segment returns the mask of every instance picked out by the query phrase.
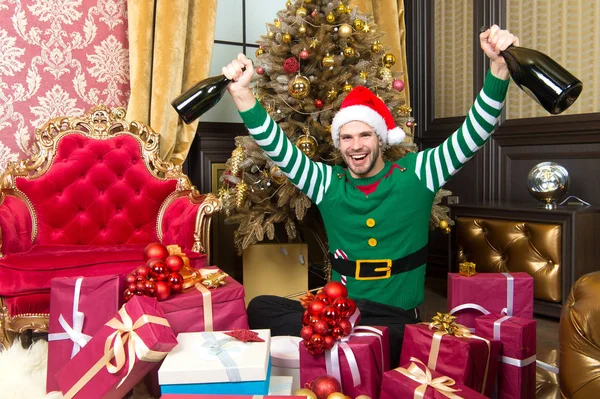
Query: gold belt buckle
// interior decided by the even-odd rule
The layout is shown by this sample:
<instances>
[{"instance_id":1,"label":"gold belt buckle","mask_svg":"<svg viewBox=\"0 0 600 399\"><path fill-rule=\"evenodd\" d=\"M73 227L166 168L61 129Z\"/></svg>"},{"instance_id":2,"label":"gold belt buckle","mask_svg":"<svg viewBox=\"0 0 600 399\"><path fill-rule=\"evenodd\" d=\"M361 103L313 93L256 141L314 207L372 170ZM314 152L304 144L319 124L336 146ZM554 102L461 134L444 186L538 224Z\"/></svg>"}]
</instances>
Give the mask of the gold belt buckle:
<instances>
[{"instance_id":1,"label":"gold belt buckle","mask_svg":"<svg viewBox=\"0 0 600 399\"><path fill-rule=\"evenodd\" d=\"M391 276L392 259L382 259L380 260L356 260L356 265L355 280L373 280L386 279ZM386 267L379 267L374 269L375 272L384 272L386 273L380 276L368 277L360 277L360 271L362 263L386 263Z\"/></svg>"}]
</instances>

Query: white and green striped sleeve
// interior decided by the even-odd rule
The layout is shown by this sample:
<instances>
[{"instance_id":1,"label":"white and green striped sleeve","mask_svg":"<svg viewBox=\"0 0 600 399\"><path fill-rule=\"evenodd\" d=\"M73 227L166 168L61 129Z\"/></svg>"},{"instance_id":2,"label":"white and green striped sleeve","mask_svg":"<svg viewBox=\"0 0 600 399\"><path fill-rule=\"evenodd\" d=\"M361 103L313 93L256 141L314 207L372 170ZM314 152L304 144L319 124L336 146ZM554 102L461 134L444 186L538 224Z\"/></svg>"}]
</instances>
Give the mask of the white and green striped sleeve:
<instances>
[{"instance_id":1,"label":"white and green striped sleeve","mask_svg":"<svg viewBox=\"0 0 600 399\"><path fill-rule=\"evenodd\" d=\"M250 133L257 143L290 180L297 187L303 192L317 205L321 202L331 182L332 167L322 163L313 161L309 158L290 141L282 130L272 119L257 101L252 109L239 113Z\"/></svg>"},{"instance_id":2,"label":"white and green striped sleeve","mask_svg":"<svg viewBox=\"0 0 600 399\"><path fill-rule=\"evenodd\" d=\"M487 142L495 128L502 109L508 88L509 80L500 80L488 72L484 85L460 128L439 146L422 151L417 154L415 172L420 180L424 182L429 190L435 192L440 188Z\"/></svg>"}]
</instances>

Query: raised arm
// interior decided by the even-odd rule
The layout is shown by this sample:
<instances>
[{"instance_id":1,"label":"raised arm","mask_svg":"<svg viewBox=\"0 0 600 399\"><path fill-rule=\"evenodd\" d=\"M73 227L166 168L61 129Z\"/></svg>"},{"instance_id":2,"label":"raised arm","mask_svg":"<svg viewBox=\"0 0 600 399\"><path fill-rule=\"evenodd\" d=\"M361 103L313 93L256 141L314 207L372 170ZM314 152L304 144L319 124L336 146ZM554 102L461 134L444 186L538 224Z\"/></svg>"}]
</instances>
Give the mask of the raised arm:
<instances>
[{"instance_id":1,"label":"raised arm","mask_svg":"<svg viewBox=\"0 0 600 399\"><path fill-rule=\"evenodd\" d=\"M257 143L290 180L316 204L320 203L331 181L332 167L322 163L312 161L290 141L281 129L260 105L249 88L250 82L254 72L252 61L243 54L239 54L237 59L233 61L222 69L222 73L233 82L228 85L228 90L247 128Z\"/></svg>"}]
</instances>

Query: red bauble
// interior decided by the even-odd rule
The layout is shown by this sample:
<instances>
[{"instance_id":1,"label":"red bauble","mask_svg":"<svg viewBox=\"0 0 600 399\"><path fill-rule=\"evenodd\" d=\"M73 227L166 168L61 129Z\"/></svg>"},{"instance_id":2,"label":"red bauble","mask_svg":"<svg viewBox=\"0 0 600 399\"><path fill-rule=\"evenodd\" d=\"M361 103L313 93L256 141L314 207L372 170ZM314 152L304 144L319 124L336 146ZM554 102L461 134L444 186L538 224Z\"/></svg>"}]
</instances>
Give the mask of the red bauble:
<instances>
[{"instance_id":1,"label":"red bauble","mask_svg":"<svg viewBox=\"0 0 600 399\"><path fill-rule=\"evenodd\" d=\"M338 339L342 338L344 335L344 331L341 326L336 326L331 329L331 334L333 338L337 340Z\"/></svg>"},{"instance_id":2,"label":"red bauble","mask_svg":"<svg viewBox=\"0 0 600 399\"><path fill-rule=\"evenodd\" d=\"M283 68L286 73L292 74L296 73L299 69L300 66L298 60L294 57L290 57L284 61L284 63Z\"/></svg>"},{"instance_id":3,"label":"red bauble","mask_svg":"<svg viewBox=\"0 0 600 399\"><path fill-rule=\"evenodd\" d=\"M180 255L170 255L165 259L165 263L171 272L179 272L184 266L184 262Z\"/></svg>"},{"instance_id":4,"label":"red bauble","mask_svg":"<svg viewBox=\"0 0 600 399\"><path fill-rule=\"evenodd\" d=\"M134 295L134 293L128 289L127 288L124 292L124 297L125 301L129 301Z\"/></svg>"},{"instance_id":5,"label":"red bauble","mask_svg":"<svg viewBox=\"0 0 600 399\"><path fill-rule=\"evenodd\" d=\"M135 275L144 277L146 279L151 271L151 267L150 267L147 265L143 265L138 267L134 270ZM150 259L153 260L155 259ZM156 260L159 261L161 260Z\"/></svg>"},{"instance_id":6,"label":"red bauble","mask_svg":"<svg viewBox=\"0 0 600 399\"><path fill-rule=\"evenodd\" d=\"M158 242L149 244L145 247L144 252L144 260L147 261L152 258L159 258L164 260L170 255L166 247L162 244Z\"/></svg>"},{"instance_id":7,"label":"red bauble","mask_svg":"<svg viewBox=\"0 0 600 399\"><path fill-rule=\"evenodd\" d=\"M136 289L134 290L138 291L145 292L145 282L141 282L141 281L136 283Z\"/></svg>"},{"instance_id":8,"label":"red bauble","mask_svg":"<svg viewBox=\"0 0 600 399\"><path fill-rule=\"evenodd\" d=\"M307 309L310 315L317 315L321 314L327 305L323 302L319 300L313 300L308 304Z\"/></svg>"},{"instance_id":9,"label":"red bauble","mask_svg":"<svg viewBox=\"0 0 600 399\"><path fill-rule=\"evenodd\" d=\"M159 281L155 282L155 297L156 297L158 301L163 301L167 299L170 295L171 293L171 289L168 283L164 281Z\"/></svg>"},{"instance_id":10,"label":"red bauble","mask_svg":"<svg viewBox=\"0 0 600 399\"><path fill-rule=\"evenodd\" d=\"M323 320L327 322L327 324L331 326L337 323L337 319L338 319L340 315L336 308L331 305L327 305L323 311L321 316Z\"/></svg>"},{"instance_id":11,"label":"red bauble","mask_svg":"<svg viewBox=\"0 0 600 399\"><path fill-rule=\"evenodd\" d=\"M147 260L146 265L151 270L155 263L160 262L164 262L164 260L160 258L151 258Z\"/></svg>"},{"instance_id":12,"label":"red bauble","mask_svg":"<svg viewBox=\"0 0 600 399\"><path fill-rule=\"evenodd\" d=\"M259 66L258 65L255 69L256 73L259 75L263 75L265 71L263 67Z\"/></svg>"},{"instance_id":13,"label":"red bauble","mask_svg":"<svg viewBox=\"0 0 600 399\"><path fill-rule=\"evenodd\" d=\"M172 290L173 290L177 292L181 291L181 289L183 282L183 278L180 273L174 272L169 275L167 282L171 285Z\"/></svg>"},{"instance_id":14,"label":"red bauble","mask_svg":"<svg viewBox=\"0 0 600 399\"><path fill-rule=\"evenodd\" d=\"M411 127L415 125L415 122L413 121L407 121L406 124L407 127Z\"/></svg>"},{"instance_id":15,"label":"red bauble","mask_svg":"<svg viewBox=\"0 0 600 399\"><path fill-rule=\"evenodd\" d=\"M392 84L393 89L394 89L400 92L403 90L405 85L403 81L399 79L395 79Z\"/></svg>"},{"instance_id":16,"label":"red bauble","mask_svg":"<svg viewBox=\"0 0 600 399\"><path fill-rule=\"evenodd\" d=\"M356 303L351 299L349 299L350 308L347 314L348 315L343 317L349 317L353 315L356 311L357 310ZM358 322L358 319L355 321Z\"/></svg>"},{"instance_id":17,"label":"red bauble","mask_svg":"<svg viewBox=\"0 0 600 399\"><path fill-rule=\"evenodd\" d=\"M322 346L324 343L324 337L318 334L313 334L310 339L310 343L313 345L318 346Z\"/></svg>"},{"instance_id":18,"label":"red bauble","mask_svg":"<svg viewBox=\"0 0 600 399\"><path fill-rule=\"evenodd\" d=\"M305 326L311 324L310 321L310 319L311 315L307 312L309 311L305 311L303 315L302 322L303 325Z\"/></svg>"},{"instance_id":19,"label":"red bauble","mask_svg":"<svg viewBox=\"0 0 600 399\"><path fill-rule=\"evenodd\" d=\"M310 340L310 339L314 333L313 328L310 326L305 326L301 329L300 334L300 336L305 340Z\"/></svg>"},{"instance_id":20,"label":"red bauble","mask_svg":"<svg viewBox=\"0 0 600 399\"><path fill-rule=\"evenodd\" d=\"M339 382L335 377L329 375L325 375L316 378L311 382L310 386L312 391L316 394L318 399L326 399L331 393L336 392L341 392L342 390L341 386Z\"/></svg>"},{"instance_id":21,"label":"red bauble","mask_svg":"<svg viewBox=\"0 0 600 399\"><path fill-rule=\"evenodd\" d=\"M319 300L323 302L328 305L330 304L330 300L328 296L327 295L323 293L318 293L314 298L314 300Z\"/></svg>"},{"instance_id":22,"label":"red bauble","mask_svg":"<svg viewBox=\"0 0 600 399\"><path fill-rule=\"evenodd\" d=\"M335 342L335 340L331 335L327 335L326 337L325 335L323 347L326 350L330 349L334 346Z\"/></svg>"},{"instance_id":23,"label":"red bauble","mask_svg":"<svg viewBox=\"0 0 600 399\"><path fill-rule=\"evenodd\" d=\"M333 306L337 309L340 315L340 317L347 317L349 316L348 312L350 311L351 307L350 303L350 299L349 299L345 297L339 297L333 302Z\"/></svg>"},{"instance_id":24,"label":"red bauble","mask_svg":"<svg viewBox=\"0 0 600 399\"><path fill-rule=\"evenodd\" d=\"M325 321L321 320L313 324L313 329L315 333L323 336L327 335L327 334L329 330L329 326Z\"/></svg>"},{"instance_id":25,"label":"red bauble","mask_svg":"<svg viewBox=\"0 0 600 399\"><path fill-rule=\"evenodd\" d=\"M127 289L132 292L135 292L137 288L137 283L139 282L135 282L127 285Z\"/></svg>"},{"instance_id":26,"label":"red bauble","mask_svg":"<svg viewBox=\"0 0 600 399\"><path fill-rule=\"evenodd\" d=\"M348 297L348 292L346 286L339 282L332 281L326 284L323 288L323 292L332 300L334 300L340 297Z\"/></svg>"},{"instance_id":27,"label":"red bauble","mask_svg":"<svg viewBox=\"0 0 600 399\"><path fill-rule=\"evenodd\" d=\"M166 280L169 271L165 263L163 262L156 262L152 268L152 275L153 273L155 279L161 281Z\"/></svg>"},{"instance_id":28,"label":"red bauble","mask_svg":"<svg viewBox=\"0 0 600 399\"><path fill-rule=\"evenodd\" d=\"M155 294L155 285L154 281L146 281L144 285L144 290L146 294L150 296L154 296Z\"/></svg>"},{"instance_id":29,"label":"red bauble","mask_svg":"<svg viewBox=\"0 0 600 399\"><path fill-rule=\"evenodd\" d=\"M128 274L125 279L126 285L134 284L137 280L137 276L134 274Z\"/></svg>"},{"instance_id":30,"label":"red bauble","mask_svg":"<svg viewBox=\"0 0 600 399\"><path fill-rule=\"evenodd\" d=\"M314 102L315 107L320 108L322 108L324 104L322 100L318 99L317 98Z\"/></svg>"},{"instance_id":31,"label":"red bauble","mask_svg":"<svg viewBox=\"0 0 600 399\"><path fill-rule=\"evenodd\" d=\"M338 326L343 330L343 334L344 336L348 336L352 331L352 325L347 319L343 319L338 322Z\"/></svg>"},{"instance_id":32,"label":"red bauble","mask_svg":"<svg viewBox=\"0 0 600 399\"><path fill-rule=\"evenodd\" d=\"M305 60L309 58L309 52L305 49L304 49L299 53L299 57L303 60Z\"/></svg>"}]
</instances>

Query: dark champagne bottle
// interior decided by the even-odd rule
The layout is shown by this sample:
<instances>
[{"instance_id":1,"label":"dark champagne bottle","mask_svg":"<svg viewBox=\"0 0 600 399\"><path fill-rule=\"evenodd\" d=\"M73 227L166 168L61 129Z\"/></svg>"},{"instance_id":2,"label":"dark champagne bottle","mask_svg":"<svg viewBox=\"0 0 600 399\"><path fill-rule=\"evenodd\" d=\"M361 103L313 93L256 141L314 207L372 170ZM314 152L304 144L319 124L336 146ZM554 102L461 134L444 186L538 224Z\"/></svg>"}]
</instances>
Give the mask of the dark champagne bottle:
<instances>
[{"instance_id":1,"label":"dark champagne bottle","mask_svg":"<svg viewBox=\"0 0 600 399\"><path fill-rule=\"evenodd\" d=\"M199 117L217 104L222 97L230 81L224 75L220 75L207 78L197 83L192 87L177 97L171 104L186 124L190 123Z\"/></svg>"},{"instance_id":2,"label":"dark champagne bottle","mask_svg":"<svg viewBox=\"0 0 600 399\"><path fill-rule=\"evenodd\" d=\"M518 87L539 103L545 109L551 114L560 114L572 105L581 93L583 87L582 82L547 55L539 51L519 46L512 45L500 53L505 59L511 77ZM482 32L488 29L482 26Z\"/></svg>"}]
</instances>

